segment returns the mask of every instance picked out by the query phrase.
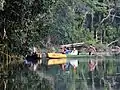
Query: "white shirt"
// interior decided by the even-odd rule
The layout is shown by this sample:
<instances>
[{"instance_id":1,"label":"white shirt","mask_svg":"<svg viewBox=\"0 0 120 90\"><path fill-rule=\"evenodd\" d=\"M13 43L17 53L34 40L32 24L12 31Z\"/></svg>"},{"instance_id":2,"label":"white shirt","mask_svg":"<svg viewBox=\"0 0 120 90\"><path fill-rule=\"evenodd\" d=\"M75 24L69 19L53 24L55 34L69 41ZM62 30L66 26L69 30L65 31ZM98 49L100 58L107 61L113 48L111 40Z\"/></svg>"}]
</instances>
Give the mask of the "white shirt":
<instances>
[{"instance_id":1,"label":"white shirt","mask_svg":"<svg viewBox=\"0 0 120 90\"><path fill-rule=\"evenodd\" d=\"M78 55L78 50L74 50L69 54L74 55Z\"/></svg>"}]
</instances>

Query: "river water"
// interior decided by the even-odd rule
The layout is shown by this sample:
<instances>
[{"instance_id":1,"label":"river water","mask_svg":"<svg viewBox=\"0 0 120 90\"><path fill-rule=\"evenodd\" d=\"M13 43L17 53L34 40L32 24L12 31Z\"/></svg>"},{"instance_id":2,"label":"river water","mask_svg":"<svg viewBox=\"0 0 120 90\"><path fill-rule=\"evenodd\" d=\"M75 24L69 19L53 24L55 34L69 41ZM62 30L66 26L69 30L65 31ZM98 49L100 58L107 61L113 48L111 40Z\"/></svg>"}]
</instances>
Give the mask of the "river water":
<instances>
[{"instance_id":1,"label":"river water","mask_svg":"<svg viewBox=\"0 0 120 90\"><path fill-rule=\"evenodd\" d=\"M54 84L55 90L120 90L120 61L119 57L114 57L108 58L110 57L105 58L101 57L103 58L71 58L67 59L67 62L66 66L64 65L65 68L62 68L62 65L53 65L49 66L46 72L46 74L51 75L54 79ZM74 67L76 63L76 68L74 68Z\"/></svg>"},{"instance_id":2,"label":"river water","mask_svg":"<svg viewBox=\"0 0 120 90\"><path fill-rule=\"evenodd\" d=\"M14 66L12 71L8 71L8 78L4 77L4 79L0 79L1 81L0 90L120 90L120 61L119 57L101 57L97 58L75 58L59 59L59 60L61 64L58 64L50 65L47 67L41 66L36 70L38 71L31 71L26 68L23 64L18 65L20 66ZM51 59L47 60L50 61L50 60ZM51 60L53 60L52 58ZM64 65L64 69L63 67ZM3 84L2 82L3 80Z\"/></svg>"}]
</instances>

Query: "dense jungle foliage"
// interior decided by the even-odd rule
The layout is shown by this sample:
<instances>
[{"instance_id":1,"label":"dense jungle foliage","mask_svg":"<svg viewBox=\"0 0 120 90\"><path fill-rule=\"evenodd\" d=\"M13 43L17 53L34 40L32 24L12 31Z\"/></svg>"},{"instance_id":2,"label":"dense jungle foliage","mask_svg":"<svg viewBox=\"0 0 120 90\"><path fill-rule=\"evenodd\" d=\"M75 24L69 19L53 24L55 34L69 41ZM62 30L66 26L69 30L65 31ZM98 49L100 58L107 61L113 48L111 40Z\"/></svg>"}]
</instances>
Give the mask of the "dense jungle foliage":
<instances>
[{"instance_id":1,"label":"dense jungle foliage","mask_svg":"<svg viewBox=\"0 0 120 90\"><path fill-rule=\"evenodd\" d=\"M1 0L0 3L0 43L4 45L7 45L11 53L12 52L22 54L28 47L35 46L47 47L53 45L57 45L71 43L82 42L91 43L93 44L100 43L104 44L109 43L115 40L119 40L119 36L120 34L119 30L120 20L120 11L119 4L120 6L120 1L116 0L64 0L21 0L23 1L15 0Z\"/></svg>"}]
</instances>

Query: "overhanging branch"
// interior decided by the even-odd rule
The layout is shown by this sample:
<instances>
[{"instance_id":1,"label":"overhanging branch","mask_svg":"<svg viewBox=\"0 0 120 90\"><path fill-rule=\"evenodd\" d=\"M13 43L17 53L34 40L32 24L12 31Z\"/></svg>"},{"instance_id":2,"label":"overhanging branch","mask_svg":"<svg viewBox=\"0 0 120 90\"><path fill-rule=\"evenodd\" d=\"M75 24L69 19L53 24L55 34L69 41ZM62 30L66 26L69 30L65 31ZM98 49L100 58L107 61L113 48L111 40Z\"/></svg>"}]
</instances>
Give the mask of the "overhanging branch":
<instances>
[{"instance_id":1,"label":"overhanging branch","mask_svg":"<svg viewBox=\"0 0 120 90\"><path fill-rule=\"evenodd\" d=\"M118 38L117 40L113 41L106 46L108 47L112 44L116 42L118 42Z\"/></svg>"},{"instance_id":2,"label":"overhanging branch","mask_svg":"<svg viewBox=\"0 0 120 90\"><path fill-rule=\"evenodd\" d=\"M101 22L99 23L101 24L111 16L111 12L115 9L111 8L113 9L110 9L108 14L107 17L103 18Z\"/></svg>"}]
</instances>

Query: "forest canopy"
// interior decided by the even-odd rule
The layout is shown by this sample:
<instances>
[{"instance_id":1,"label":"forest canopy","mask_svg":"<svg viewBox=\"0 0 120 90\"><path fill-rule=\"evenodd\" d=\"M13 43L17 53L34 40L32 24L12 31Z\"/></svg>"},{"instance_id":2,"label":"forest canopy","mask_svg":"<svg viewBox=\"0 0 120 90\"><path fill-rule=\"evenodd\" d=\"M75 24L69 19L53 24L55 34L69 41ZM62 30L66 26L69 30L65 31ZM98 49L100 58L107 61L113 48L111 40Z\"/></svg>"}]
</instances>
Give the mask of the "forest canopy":
<instances>
[{"instance_id":1,"label":"forest canopy","mask_svg":"<svg viewBox=\"0 0 120 90\"><path fill-rule=\"evenodd\" d=\"M120 25L120 1L118 0L0 0L0 44L5 45L9 48L10 52L15 52L21 54L25 52L29 47L36 46L45 47L63 44L74 43L83 42L96 44L97 43L106 44L116 40L119 40L120 32L119 33Z\"/></svg>"}]
</instances>

